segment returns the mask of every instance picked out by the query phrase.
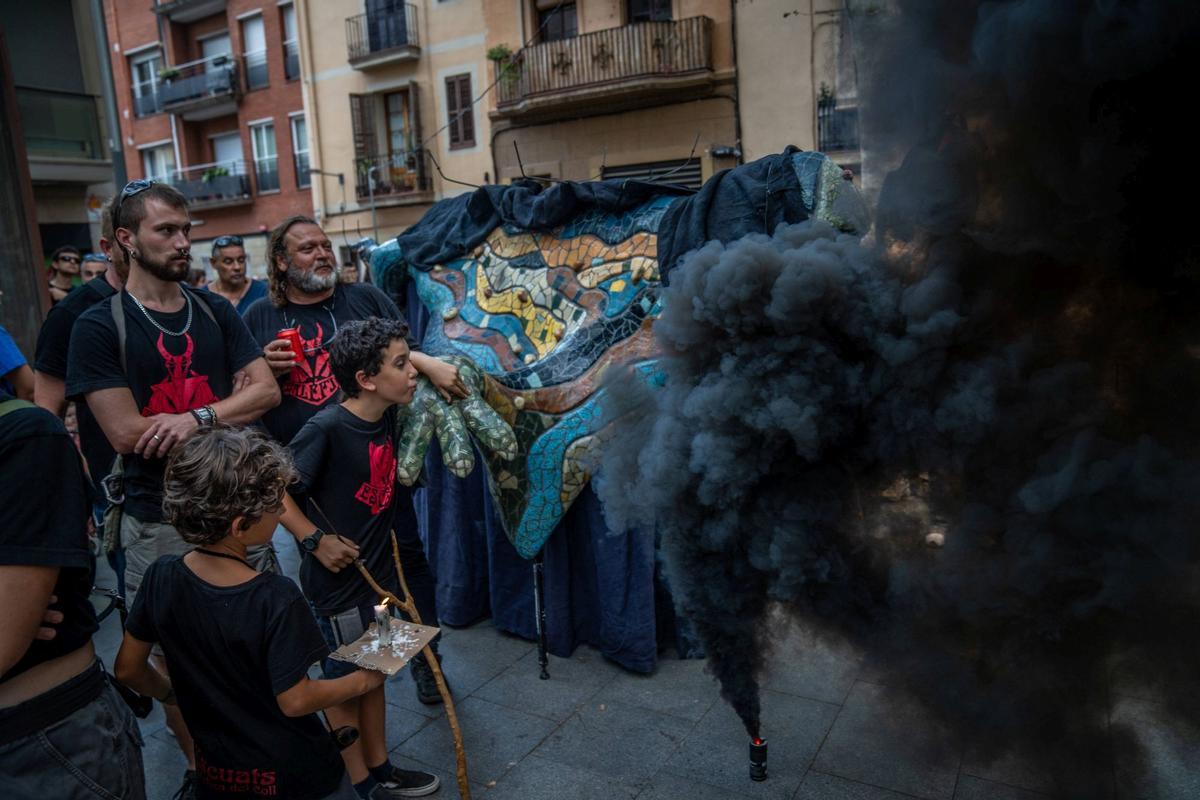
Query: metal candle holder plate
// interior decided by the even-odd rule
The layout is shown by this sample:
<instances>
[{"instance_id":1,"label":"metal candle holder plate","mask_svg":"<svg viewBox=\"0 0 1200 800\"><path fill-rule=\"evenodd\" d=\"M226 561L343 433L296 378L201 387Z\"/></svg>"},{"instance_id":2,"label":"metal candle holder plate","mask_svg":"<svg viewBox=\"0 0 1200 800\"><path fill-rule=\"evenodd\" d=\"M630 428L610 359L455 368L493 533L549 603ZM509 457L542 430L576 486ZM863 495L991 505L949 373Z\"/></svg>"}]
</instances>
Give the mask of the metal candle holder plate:
<instances>
[{"instance_id":1,"label":"metal candle holder plate","mask_svg":"<svg viewBox=\"0 0 1200 800\"><path fill-rule=\"evenodd\" d=\"M397 673L440 632L439 628L415 624L391 617L390 622L391 646L380 646L378 625L373 623L360 638L335 650L330 657L366 668L383 672L389 676Z\"/></svg>"}]
</instances>

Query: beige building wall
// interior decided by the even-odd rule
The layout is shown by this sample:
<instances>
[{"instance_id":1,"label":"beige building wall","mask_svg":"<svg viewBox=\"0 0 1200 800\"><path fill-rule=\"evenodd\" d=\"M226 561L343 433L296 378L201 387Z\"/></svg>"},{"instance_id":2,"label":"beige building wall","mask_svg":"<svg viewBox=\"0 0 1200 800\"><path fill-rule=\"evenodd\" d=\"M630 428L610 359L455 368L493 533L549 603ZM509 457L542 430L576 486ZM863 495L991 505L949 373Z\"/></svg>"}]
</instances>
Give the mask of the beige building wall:
<instances>
[{"instance_id":1,"label":"beige building wall","mask_svg":"<svg viewBox=\"0 0 1200 800\"><path fill-rule=\"evenodd\" d=\"M350 242L360 235L376 235L384 242L419 220L433 202L472 189L442 179L434 165L434 159L446 176L473 185L493 179L490 152L490 127L485 108L473 107L475 145L451 150L449 131L443 129L448 120L445 78L469 73L472 97L477 97L490 81L483 28L484 0L419 0L415 1L419 53L416 58L359 69L350 64L345 20L364 13L363 0L301 0L297 8L305 107L309 124L312 168L344 176L344 193L335 175L313 174L313 209L331 237L341 244L343 228ZM415 87L420 133L415 144L425 146L434 158L428 163L429 190L378 198L376 203L374 228L368 198L356 198L354 137L350 95L379 95L407 88ZM377 141L386 143L386 137L377 132ZM376 114L376 128L385 123Z\"/></svg>"},{"instance_id":2,"label":"beige building wall","mask_svg":"<svg viewBox=\"0 0 1200 800\"><path fill-rule=\"evenodd\" d=\"M788 143L810 151L818 148L817 102L823 88L838 98L840 106L855 105L857 98L853 53L849 50L843 0L757 0L737 5L738 81L741 108L743 154L747 162L782 150ZM860 160L858 151L838 150L829 153L841 164L855 168Z\"/></svg>"}]
</instances>

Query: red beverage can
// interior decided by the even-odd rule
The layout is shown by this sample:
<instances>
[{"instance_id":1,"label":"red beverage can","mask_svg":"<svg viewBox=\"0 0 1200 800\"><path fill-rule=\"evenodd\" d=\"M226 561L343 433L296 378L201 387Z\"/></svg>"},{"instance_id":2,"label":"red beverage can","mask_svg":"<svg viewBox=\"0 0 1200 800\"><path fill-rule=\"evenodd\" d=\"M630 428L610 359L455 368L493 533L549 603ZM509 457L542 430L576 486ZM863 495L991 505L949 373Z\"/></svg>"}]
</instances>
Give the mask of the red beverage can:
<instances>
[{"instance_id":1,"label":"red beverage can","mask_svg":"<svg viewBox=\"0 0 1200 800\"><path fill-rule=\"evenodd\" d=\"M300 360L304 354L304 350L300 332L298 327L281 329L277 334L277 338L287 340L296 360Z\"/></svg>"}]
</instances>

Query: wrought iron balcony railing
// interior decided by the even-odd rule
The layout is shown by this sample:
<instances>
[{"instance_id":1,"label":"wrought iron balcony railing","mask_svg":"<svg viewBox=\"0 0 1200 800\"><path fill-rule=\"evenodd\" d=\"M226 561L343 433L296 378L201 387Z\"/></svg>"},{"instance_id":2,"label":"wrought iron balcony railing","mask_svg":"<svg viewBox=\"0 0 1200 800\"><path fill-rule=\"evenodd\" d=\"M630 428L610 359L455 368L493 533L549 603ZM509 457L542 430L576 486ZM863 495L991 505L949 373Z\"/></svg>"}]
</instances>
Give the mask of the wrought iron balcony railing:
<instances>
[{"instance_id":1,"label":"wrought iron balcony railing","mask_svg":"<svg viewBox=\"0 0 1200 800\"><path fill-rule=\"evenodd\" d=\"M227 55L219 55L183 64L164 68L159 73L159 81L156 89L157 109L161 111L183 111L202 106L236 100L240 95L237 61Z\"/></svg>"},{"instance_id":2,"label":"wrought iron balcony railing","mask_svg":"<svg viewBox=\"0 0 1200 800\"><path fill-rule=\"evenodd\" d=\"M28 156L98 160L107 160L110 156L101 133L98 97L92 95L22 87L15 87Z\"/></svg>"},{"instance_id":3,"label":"wrought iron balcony railing","mask_svg":"<svg viewBox=\"0 0 1200 800\"><path fill-rule=\"evenodd\" d=\"M706 17L694 17L680 20L645 22L627 25L527 47L519 51L507 62L499 62L498 107L501 111L531 98L644 78L678 76L712 69L711 44L712 20Z\"/></svg>"},{"instance_id":4,"label":"wrought iron balcony railing","mask_svg":"<svg viewBox=\"0 0 1200 800\"><path fill-rule=\"evenodd\" d=\"M818 150L822 152L832 152L859 149L858 112L857 105L839 107L837 98L826 97L818 100L817 116L818 126Z\"/></svg>"},{"instance_id":5,"label":"wrought iron balcony railing","mask_svg":"<svg viewBox=\"0 0 1200 800\"><path fill-rule=\"evenodd\" d=\"M382 62L385 56L391 53L399 55L414 54L419 46L416 5L405 3L403 12L382 13L378 12L362 14L346 19L346 32L349 61L353 64L378 60Z\"/></svg>"},{"instance_id":6,"label":"wrought iron balcony railing","mask_svg":"<svg viewBox=\"0 0 1200 800\"><path fill-rule=\"evenodd\" d=\"M187 198L192 206L198 208L237 204L251 201L250 183L243 160L228 161L197 165L174 171L166 180L173 185Z\"/></svg>"},{"instance_id":7,"label":"wrought iron balcony railing","mask_svg":"<svg viewBox=\"0 0 1200 800\"><path fill-rule=\"evenodd\" d=\"M360 203L372 197L378 199L394 197L429 190L425 150L414 150L357 158L355 169L356 197Z\"/></svg>"}]
</instances>

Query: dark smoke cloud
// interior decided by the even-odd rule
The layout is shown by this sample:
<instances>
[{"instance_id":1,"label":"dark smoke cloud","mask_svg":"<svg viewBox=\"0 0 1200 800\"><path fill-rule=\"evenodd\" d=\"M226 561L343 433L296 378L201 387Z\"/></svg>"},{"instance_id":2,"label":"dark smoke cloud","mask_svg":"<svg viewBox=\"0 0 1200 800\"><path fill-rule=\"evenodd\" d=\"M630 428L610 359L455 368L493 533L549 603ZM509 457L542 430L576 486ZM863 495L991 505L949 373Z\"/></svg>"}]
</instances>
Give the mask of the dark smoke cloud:
<instances>
[{"instance_id":1,"label":"dark smoke cloud","mask_svg":"<svg viewBox=\"0 0 1200 800\"><path fill-rule=\"evenodd\" d=\"M611 381L606 413L620 421L605 449L597 486L613 525L655 523L680 608L696 622L724 694L752 735L758 734L758 678L769 652L768 609L777 604L832 636L847 637L881 661L935 711L992 757L1016 747L1041 760L1071 797L1105 797L1114 747L1136 753L1130 732L1108 727L1111 672L1122 664L1125 681L1155 690L1181 722L1200 725L1200 620L1198 418L1200 306L1193 189L1200 174L1180 108L1200 57L1197 3L1044 2L900 3L899 13L856 14L867 162L895 164L878 194L874 229L865 241L807 223L724 246L711 242L675 270L656 329L666 384L652 391L633 381ZM925 545L930 532L945 534L943 549Z\"/></svg>"}]
</instances>

